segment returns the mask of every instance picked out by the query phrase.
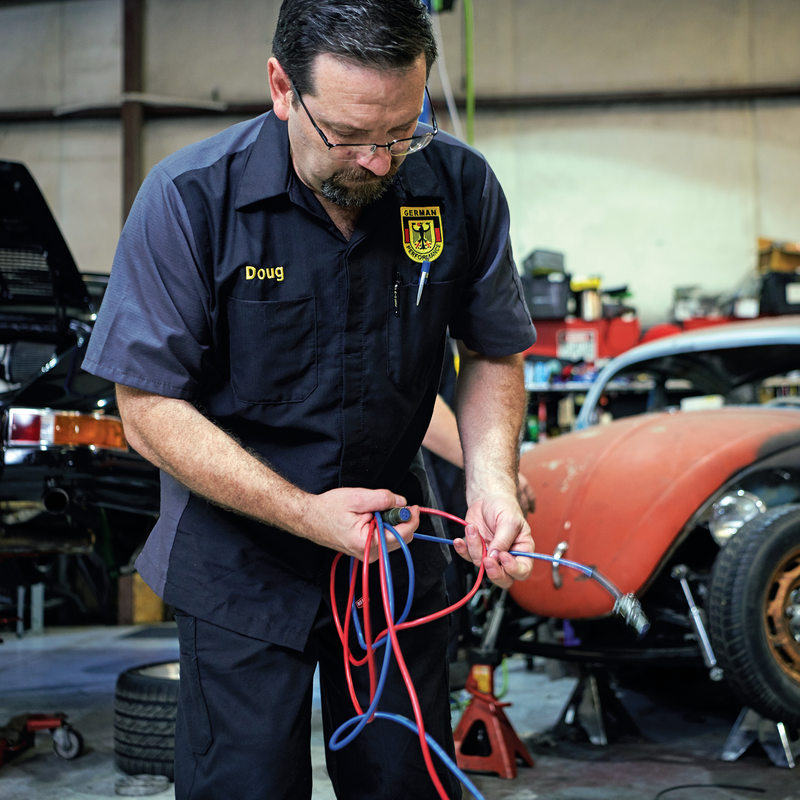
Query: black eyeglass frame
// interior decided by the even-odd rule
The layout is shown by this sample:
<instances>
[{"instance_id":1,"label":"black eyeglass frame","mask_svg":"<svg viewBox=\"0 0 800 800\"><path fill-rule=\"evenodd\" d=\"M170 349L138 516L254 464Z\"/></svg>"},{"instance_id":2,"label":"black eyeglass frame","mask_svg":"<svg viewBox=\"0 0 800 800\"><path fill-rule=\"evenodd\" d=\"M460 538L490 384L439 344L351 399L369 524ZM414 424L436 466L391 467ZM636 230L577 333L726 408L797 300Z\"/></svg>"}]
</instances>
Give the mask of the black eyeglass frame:
<instances>
[{"instance_id":1,"label":"black eyeglass frame","mask_svg":"<svg viewBox=\"0 0 800 800\"><path fill-rule=\"evenodd\" d=\"M371 152L363 155L372 156L380 148L386 148L390 155L395 156L408 155L419 151L428 145L439 132L433 105L426 84L425 92L431 111L432 131L421 135L408 137L394 140L385 144L367 143L331 143L320 128L307 108L301 96L294 87L293 82L289 80L290 85L294 94L297 98L312 124L330 153L336 147L348 148L371 147ZM423 144L414 149L408 149L403 153L392 153L391 148L395 145L402 142L408 142L428 138ZM342 160L354 160L359 156L355 156L351 159Z\"/></svg>"}]
</instances>

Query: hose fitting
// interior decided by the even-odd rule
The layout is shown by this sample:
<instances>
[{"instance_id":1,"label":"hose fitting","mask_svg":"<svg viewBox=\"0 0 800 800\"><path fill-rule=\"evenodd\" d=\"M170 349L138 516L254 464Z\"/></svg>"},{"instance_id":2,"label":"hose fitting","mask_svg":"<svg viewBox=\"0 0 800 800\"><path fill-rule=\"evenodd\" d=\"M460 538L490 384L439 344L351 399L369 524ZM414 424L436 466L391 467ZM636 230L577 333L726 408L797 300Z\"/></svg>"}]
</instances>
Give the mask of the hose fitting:
<instances>
[{"instance_id":1,"label":"hose fitting","mask_svg":"<svg viewBox=\"0 0 800 800\"><path fill-rule=\"evenodd\" d=\"M640 603L633 593L629 593L618 598L614 605L613 611L624 618L626 622L634 628L640 636L644 635L650 628L650 623L643 611Z\"/></svg>"},{"instance_id":2,"label":"hose fitting","mask_svg":"<svg viewBox=\"0 0 800 800\"><path fill-rule=\"evenodd\" d=\"M381 516L384 523L395 526L408 521L411 519L411 511L406 507L395 507L385 512L381 512Z\"/></svg>"}]
</instances>

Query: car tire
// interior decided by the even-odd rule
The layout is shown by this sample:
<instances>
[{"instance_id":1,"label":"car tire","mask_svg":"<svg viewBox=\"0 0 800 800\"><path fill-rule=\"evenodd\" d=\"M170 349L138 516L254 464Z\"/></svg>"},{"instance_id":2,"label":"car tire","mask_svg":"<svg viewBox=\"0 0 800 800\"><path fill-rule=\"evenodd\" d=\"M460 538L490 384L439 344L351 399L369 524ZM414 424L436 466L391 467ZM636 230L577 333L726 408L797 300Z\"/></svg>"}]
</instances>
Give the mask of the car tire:
<instances>
[{"instance_id":1,"label":"car tire","mask_svg":"<svg viewBox=\"0 0 800 800\"><path fill-rule=\"evenodd\" d=\"M114 746L115 762L118 768L129 775L149 774L166 776L170 781L174 780L174 742L179 683L179 662L172 661L146 665L130 669L120 674L116 686L114 713Z\"/></svg>"},{"instance_id":2,"label":"car tire","mask_svg":"<svg viewBox=\"0 0 800 800\"><path fill-rule=\"evenodd\" d=\"M727 681L740 701L766 718L800 728L800 587L800 505L793 504L772 509L745 524L729 541L717 557L713 568L708 595L709 634L715 654Z\"/></svg>"}]
</instances>

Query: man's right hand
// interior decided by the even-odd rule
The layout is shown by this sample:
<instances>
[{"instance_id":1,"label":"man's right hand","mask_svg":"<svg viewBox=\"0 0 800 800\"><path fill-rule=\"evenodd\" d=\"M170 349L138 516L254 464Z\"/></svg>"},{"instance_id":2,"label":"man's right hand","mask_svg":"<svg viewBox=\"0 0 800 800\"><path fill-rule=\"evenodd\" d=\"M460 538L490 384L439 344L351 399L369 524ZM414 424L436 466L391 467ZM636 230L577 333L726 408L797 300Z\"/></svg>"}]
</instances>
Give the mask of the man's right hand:
<instances>
[{"instance_id":1,"label":"man's right hand","mask_svg":"<svg viewBox=\"0 0 800 800\"><path fill-rule=\"evenodd\" d=\"M307 507L303 527L298 534L317 543L361 560L364 556L365 547L375 512L383 512L395 507L406 506L406 499L385 489L373 490L358 488L338 488L319 495L308 495ZM420 513L418 506L410 506L411 520L393 527L406 543L410 542L419 524ZM376 531L372 538L368 562L373 563L380 555L379 541ZM387 534L387 550L392 551L401 547L393 535Z\"/></svg>"}]
</instances>

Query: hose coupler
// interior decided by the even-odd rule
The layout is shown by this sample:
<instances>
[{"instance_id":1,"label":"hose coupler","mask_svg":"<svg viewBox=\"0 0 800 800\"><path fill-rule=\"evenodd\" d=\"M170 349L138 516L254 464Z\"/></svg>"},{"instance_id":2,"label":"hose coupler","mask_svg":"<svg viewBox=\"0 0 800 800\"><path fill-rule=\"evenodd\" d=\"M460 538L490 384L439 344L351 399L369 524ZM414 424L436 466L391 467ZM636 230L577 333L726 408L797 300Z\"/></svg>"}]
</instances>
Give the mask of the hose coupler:
<instances>
[{"instance_id":1,"label":"hose coupler","mask_svg":"<svg viewBox=\"0 0 800 800\"><path fill-rule=\"evenodd\" d=\"M380 513L384 523L395 526L408 521L411 519L411 511L406 507L396 507Z\"/></svg>"}]
</instances>

